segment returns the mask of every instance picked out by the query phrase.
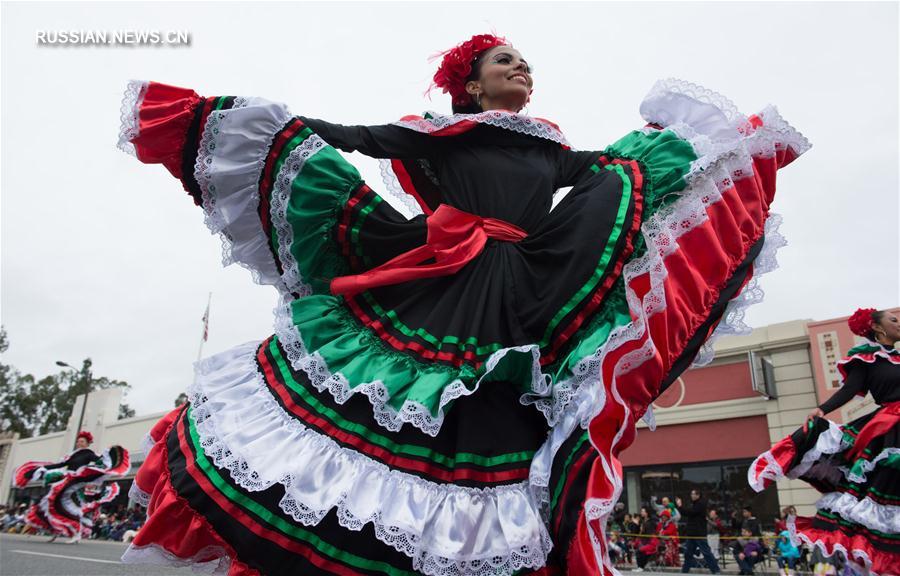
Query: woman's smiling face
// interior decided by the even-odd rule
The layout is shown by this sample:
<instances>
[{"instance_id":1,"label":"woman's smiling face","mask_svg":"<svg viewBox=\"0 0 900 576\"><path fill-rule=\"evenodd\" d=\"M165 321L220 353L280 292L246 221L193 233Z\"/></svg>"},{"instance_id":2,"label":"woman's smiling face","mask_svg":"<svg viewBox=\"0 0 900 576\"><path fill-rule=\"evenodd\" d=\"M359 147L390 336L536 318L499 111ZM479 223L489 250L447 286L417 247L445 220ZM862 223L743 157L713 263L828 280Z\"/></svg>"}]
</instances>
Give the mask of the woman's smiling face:
<instances>
[{"instance_id":1,"label":"woman's smiling face","mask_svg":"<svg viewBox=\"0 0 900 576\"><path fill-rule=\"evenodd\" d=\"M466 84L467 92L481 102L482 110L499 109L517 111L526 105L533 88L533 82L530 66L518 51L508 46L498 46L489 50L482 56L478 79L470 81Z\"/></svg>"}]
</instances>

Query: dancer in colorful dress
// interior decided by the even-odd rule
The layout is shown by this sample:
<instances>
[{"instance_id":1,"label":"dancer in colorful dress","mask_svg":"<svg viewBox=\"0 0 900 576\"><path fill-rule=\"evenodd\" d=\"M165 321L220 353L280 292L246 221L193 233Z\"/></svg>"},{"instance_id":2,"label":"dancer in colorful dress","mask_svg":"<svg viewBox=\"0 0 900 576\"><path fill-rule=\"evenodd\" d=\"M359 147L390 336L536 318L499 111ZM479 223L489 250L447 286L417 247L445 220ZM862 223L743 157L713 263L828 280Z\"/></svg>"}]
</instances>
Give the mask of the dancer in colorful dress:
<instances>
[{"instance_id":1,"label":"dancer in colorful dress","mask_svg":"<svg viewBox=\"0 0 900 576\"><path fill-rule=\"evenodd\" d=\"M837 367L843 379L841 388L811 413L805 426L773 446L771 450L759 456L749 470L749 482L759 492L780 477L805 480L824 495L816 503L817 512L814 517L788 517L788 527L795 540L820 549L826 557L839 553L874 574L891 575L900 574L900 474L900 353L894 346L900 339L900 322L895 314L869 308L857 310L848 321L852 333L866 339L865 343L851 349ZM871 394L879 409L841 426L826 419L825 415L839 408L856 396L863 396Z\"/></svg>"},{"instance_id":2,"label":"dancer in colorful dress","mask_svg":"<svg viewBox=\"0 0 900 576\"><path fill-rule=\"evenodd\" d=\"M135 496L149 505L149 519L123 558L132 562L221 563L235 574L509 574L523 570L591 574L612 570L606 551L605 521L622 489L618 453L631 443L650 402L695 359L722 319L752 302L757 291L742 290L773 266L777 220L769 212L778 171L810 146L771 107L747 118L724 97L695 85L673 80L658 82L640 108L647 124L602 151L575 151L555 123L521 114L534 86L529 63L504 38L481 34L447 51L433 80L451 96L454 115L407 116L392 125L347 127L289 113L286 106L259 98L202 97L192 90L151 82L132 82L126 92L120 146L145 163L161 163L179 180L225 243L228 262L238 262L281 293L274 336L199 362L189 404L172 412L150 432L154 445L136 480ZM336 149L381 158L386 189L375 193ZM551 212L554 191L573 188Z\"/></svg>"},{"instance_id":3,"label":"dancer in colorful dress","mask_svg":"<svg viewBox=\"0 0 900 576\"><path fill-rule=\"evenodd\" d=\"M89 431L80 431L76 439L76 449L59 462L30 461L19 467L15 473L14 486L21 488L34 481L42 481L49 489L46 495L39 501L31 506L26 514L26 522L31 526L51 533L51 543L61 536L70 537L69 543L77 543L82 537L91 535L94 519L102 504L113 501L119 493L119 486L113 482L106 484L107 480L122 476L130 470L130 460L127 450L115 445L100 455L89 448L94 436Z\"/></svg>"}]
</instances>

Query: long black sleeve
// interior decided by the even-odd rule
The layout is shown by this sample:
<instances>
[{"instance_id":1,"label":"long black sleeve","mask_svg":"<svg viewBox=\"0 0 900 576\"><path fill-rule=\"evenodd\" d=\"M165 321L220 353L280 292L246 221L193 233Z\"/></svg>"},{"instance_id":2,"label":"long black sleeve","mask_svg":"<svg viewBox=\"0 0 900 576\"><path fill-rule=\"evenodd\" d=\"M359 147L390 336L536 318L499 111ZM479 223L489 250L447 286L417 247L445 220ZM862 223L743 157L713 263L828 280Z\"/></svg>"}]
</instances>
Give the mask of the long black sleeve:
<instances>
[{"instance_id":1,"label":"long black sleeve","mask_svg":"<svg viewBox=\"0 0 900 576\"><path fill-rule=\"evenodd\" d=\"M556 188L561 188L570 186L574 186L583 178L590 174L589 167L600 157L600 152L590 151L575 151L559 149L557 181Z\"/></svg>"},{"instance_id":2,"label":"long black sleeve","mask_svg":"<svg viewBox=\"0 0 900 576\"><path fill-rule=\"evenodd\" d=\"M99 458L99 456L90 449L84 448L76 451L71 454L63 461L54 464L43 466L47 470L65 467L71 470L75 470L85 465L90 463Z\"/></svg>"},{"instance_id":3,"label":"long black sleeve","mask_svg":"<svg viewBox=\"0 0 900 576\"><path fill-rule=\"evenodd\" d=\"M441 138L418 132L414 130L390 124L386 125L366 126L359 125L351 126L330 123L325 121L301 116L300 120L330 145L346 152L358 151L363 154L375 158L413 159L418 158L429 158L433 156Z\"/></svg>"},{"instance_id":4,"label":"long black sleeve","mask_svg":"<svg viewBox=\"0 0 900 576\"><path fill-rule=\"evenodd\" d=\"M836 392L826 401L819 406L823 413L827 414L847 403L856 395L867 391L866 385L866 368L855 363L851 363L847 365L847 377L840 389Z\"/></svg>"}]
</instances>

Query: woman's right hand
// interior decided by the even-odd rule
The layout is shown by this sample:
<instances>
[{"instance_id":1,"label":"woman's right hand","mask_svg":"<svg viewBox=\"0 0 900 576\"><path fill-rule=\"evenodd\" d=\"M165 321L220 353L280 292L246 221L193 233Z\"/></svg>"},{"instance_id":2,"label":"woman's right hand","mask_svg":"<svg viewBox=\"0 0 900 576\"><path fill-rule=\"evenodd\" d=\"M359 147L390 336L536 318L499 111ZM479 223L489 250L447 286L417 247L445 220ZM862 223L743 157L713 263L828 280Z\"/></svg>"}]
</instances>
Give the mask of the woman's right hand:
<instances>
[{"instance_id":1,"label":"woman's right hand","mask_svg":"<svg viewBox=\"0 0 900 576\"><path fill-rule=\"evenodd\" d=\"M812 420L817 417L824 418L825 414L819 407L814 408L808 415L804 423L803 429L805 433L808 429L808 427Z\"/></svg>"}]
</instances>

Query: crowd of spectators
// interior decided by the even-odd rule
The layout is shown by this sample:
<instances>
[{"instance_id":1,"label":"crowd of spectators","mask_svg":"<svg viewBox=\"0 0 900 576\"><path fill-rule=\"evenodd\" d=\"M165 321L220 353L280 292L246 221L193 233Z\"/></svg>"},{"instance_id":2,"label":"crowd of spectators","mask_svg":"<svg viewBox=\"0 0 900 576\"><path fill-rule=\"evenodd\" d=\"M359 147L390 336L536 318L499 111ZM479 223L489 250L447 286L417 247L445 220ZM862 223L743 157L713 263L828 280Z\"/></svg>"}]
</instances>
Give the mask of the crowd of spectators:
<instances>
[{"instance_id":1,"label":"crowd of spectators","mask_svg":"<svg viewBox=\"0 0 900 576\"><path fill-rule=\"evenodd\" d=\"M799 570L809 573L848 576L854 574L851 566L845 564L839 556L826 557L819 551L796 546L792 543L787 523L788 517L797 513L792 505L783 509L780 517L766 526L775 528L775 532L763 532L761 523L749 505L735 510L723 518L715 507L709 507L699 490L692 490L688 500L655 497L636 514L627 512L624 503L617 504L607 526L608 546L611 561L620 567L634 563L633 572L641 572L650 567L680 567L683 573L697 567L717 575L725 565L733 561L742 576L752 575L764 567L776 564L780 576L795 576Z\"/></svg>"},{"instance_id":2,"label":"crowd of spectators","mask_svg":"<svg viewBox=\"0 0 900 576\"><path fill-rule=\"evenodd\" d=\"M144 507L136 506L127 509L125 505L103 507L94 520L90 539L130 542L144 523L146 516ZM36 530L26 524L25 517L29 504L21 503L12 507L0 506L0 530L4 533L29 534L43 534L44 532Z\"/></svg>"}]
</instances>

